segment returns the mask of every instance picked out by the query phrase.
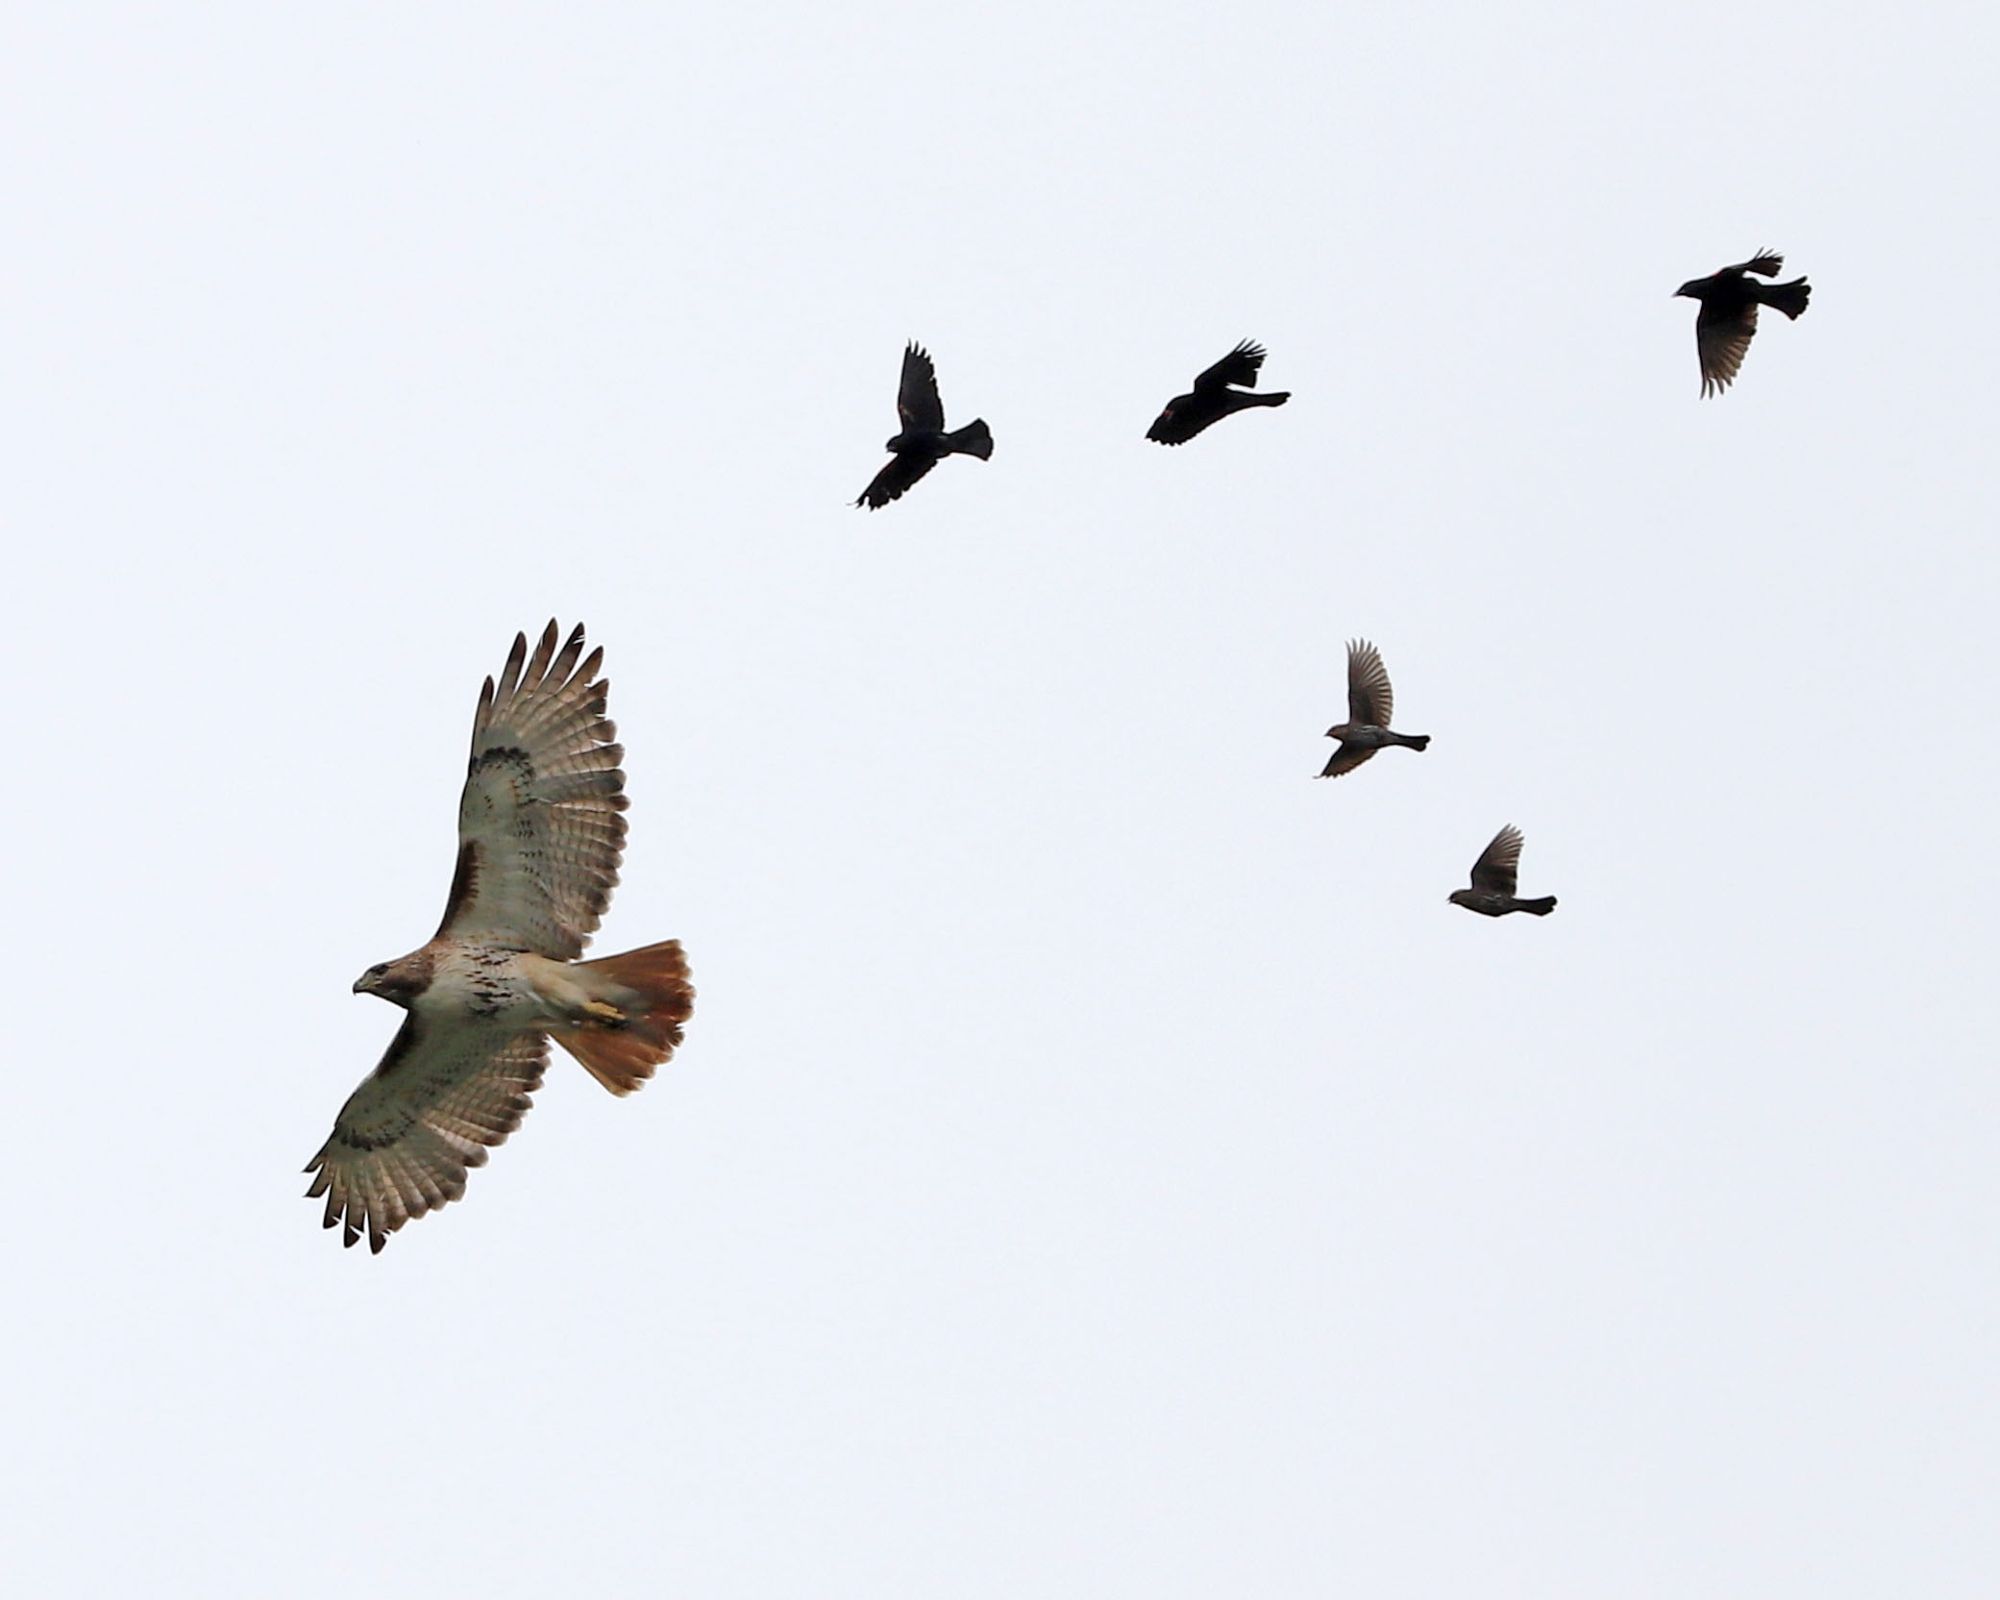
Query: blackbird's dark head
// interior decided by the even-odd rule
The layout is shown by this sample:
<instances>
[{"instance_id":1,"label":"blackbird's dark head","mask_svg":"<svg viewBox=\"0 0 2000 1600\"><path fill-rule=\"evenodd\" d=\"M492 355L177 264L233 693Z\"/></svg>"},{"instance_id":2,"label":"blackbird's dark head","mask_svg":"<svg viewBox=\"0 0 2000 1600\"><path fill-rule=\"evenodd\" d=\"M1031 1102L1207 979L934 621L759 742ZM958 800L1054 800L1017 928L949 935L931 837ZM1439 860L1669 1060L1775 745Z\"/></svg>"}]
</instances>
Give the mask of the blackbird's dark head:
<instances>
[{"instance_id":1,"label":"blackbird's dark head","mask_svg":"<svg viewBox=\"0 0 2000 1600\"><path fill-rule=\"evenodd\" d=\"M1699 299L1701 290L1704 285L1704 280L1689 280L1678 289L1673 297L1687 297Z\"/></svg>"}]
</instances>

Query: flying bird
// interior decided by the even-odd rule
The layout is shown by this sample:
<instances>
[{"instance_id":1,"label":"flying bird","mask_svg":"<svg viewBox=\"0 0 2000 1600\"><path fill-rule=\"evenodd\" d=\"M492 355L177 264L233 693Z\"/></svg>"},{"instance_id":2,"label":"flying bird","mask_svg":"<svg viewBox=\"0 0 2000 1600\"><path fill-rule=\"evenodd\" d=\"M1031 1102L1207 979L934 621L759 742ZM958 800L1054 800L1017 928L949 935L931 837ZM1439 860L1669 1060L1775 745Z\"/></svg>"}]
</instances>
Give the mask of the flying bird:
<instances>
[{"instance_id":1,"label":"flying bird","mask_svg":"<svg viewBox=\"0 0 2000 1600\"><path fill-rule=\"evenodd\" d=\"M626 831L622 752L605 712L608 684L598 677L602 648L585 655L581 625L561 645L552 620L531 654L518 634L498 682L488 677L480 696L459 815L457 863L439 931L416 952L369 967L352 987L402 1007L408 1015L378 1066L343 1105L329 1138L304 1170L316 1174L307 1197L326 1196L324 1226L342 1225L347 1247L365 1235L373 1253L404 1223L463 1195L468 1172L519 1125L542 1078L551 1037L614 1095L637 1089L678 1046L695 997L681 945L671 940L596 960L579 961L616 885Z\"/></svg>"},{"instance_id":2,"label":"flying bird","mask_svg":"<svg viewBox=\"0 0 2000 1600\"><path fill-rule=\"evenodd\" d=\"M931 358L922 347L911 341L904 351L897 406L901 430L885 444L893 458L882 468L854 504L876 510L898 499L947 455L962 454L990 460L994 444L987 424L980 418L953 432L944 431L944 412Z\"/></svg>"},{"instance_id":3,"label":"flying bird","mask_svg":"<svg viewBox=\"0 0 2000 1600\"><path fill-rule=\"evenodd\" d=\"M1212 424L1236 412L1253 407L1283 405L1290 397L1289 391L1260 394L1244 392L1255 387L1267 351L1260 345L1247 339L1195 378L1192 391L1172 399L1147 431L1147 439L1163 444L1178 445L1187 442Z\"/></svg>"},{"instance_id":4,"label":"flying bird","mask_svg":"<svg viewBox=\"0 0 2000 1600\"><path fill-rule=\"evenodd\" d=\"M1516 897L1518 866L1524 837L1517 828L1507 824L1485 848L1471 869L1471 887L1451 892L1450 902L1487 916L1498 917L1518 911L1544 917L1555 909L1558 900L1553 895L1530 900Z\"/></svg>"},{"instance_id":5,"label":"flying bird","mask_svg":"<svg viewBox=\"0 0 2000 1600\"><path fill-rule=\"evenodd\" d=\"M1367 761L1380 749L1395 746L1424 751L1431 736L1392 732L1389 725L1393 714L1393 690L1378 648L1364 639L1347 645L1348 719L1328 729L1326 737L1341 741L1319 776L1325 778L1339 777Z\"/></svg>"},{"instance_id":6,"label":"flying bird","mask_svg":"<svg viewBox=\"0 0 2000 1600\"><path fill-rule=\"evenodd\" d=\"M1755 278L1774 278L1783 268L1783 255L1761 250L1744 263L1724 267L1708 277L1688 281L1677 290L1675 297L1693 297L1701 304L1696 323L1697 345L1704 398L1729 388L1756 331L1758 305L1769 305L1795 321L1807 308L1812 288L1803 276L1788 283L1760 283Z\"/></svg>"}]
</instances>

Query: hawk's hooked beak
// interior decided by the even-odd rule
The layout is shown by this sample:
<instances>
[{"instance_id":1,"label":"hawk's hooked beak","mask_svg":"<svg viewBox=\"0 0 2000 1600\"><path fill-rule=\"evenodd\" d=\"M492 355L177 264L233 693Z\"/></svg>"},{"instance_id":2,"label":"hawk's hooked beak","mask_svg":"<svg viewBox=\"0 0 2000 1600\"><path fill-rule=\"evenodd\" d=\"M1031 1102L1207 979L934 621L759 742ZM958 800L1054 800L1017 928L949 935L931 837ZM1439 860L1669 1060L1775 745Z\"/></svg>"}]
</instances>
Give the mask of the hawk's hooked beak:
<instances>
[{"instance_id":1,"label":"hawk's hooked beak","mask_svg":"<svg viewBox=\"0 0 2000 1600\"><path fill-rule=\"evenodd\" d=\"M351 991L356 994L363 994L375 992L374 976L372 972L364 972L364 974L355 980Z\"/></svg>"}]
</instances>

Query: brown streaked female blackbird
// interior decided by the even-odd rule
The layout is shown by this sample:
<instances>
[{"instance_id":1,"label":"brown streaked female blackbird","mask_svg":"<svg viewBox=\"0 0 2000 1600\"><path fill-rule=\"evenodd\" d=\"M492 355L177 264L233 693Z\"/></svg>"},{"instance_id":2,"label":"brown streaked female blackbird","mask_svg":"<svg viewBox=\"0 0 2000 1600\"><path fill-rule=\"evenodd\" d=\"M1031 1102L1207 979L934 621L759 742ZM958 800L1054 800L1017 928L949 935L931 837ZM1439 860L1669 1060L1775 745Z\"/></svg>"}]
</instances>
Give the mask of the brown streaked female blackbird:
<instances>
[{"instance_id":1,"label":"brown streaked female blackbird","mask_svg":"<svg viewBox=\"0 0 2000 1600\"><path fill-rule=\"evenodd\" d=\"M1795 321L1807 307L1812 288L1804 277L1782 284L1757 282L1755 277L1774 278L1783 268L1783 255L1761 250L1749 260L1683 284L1674 296L1695 298L1701 304L1695 327L1704 398L1729 388L1756 331L1758 305L1770 305Z\"/></svg>"},{"instance_id":2,"label":"brown streaked female blackbird","mask_svg":"<svg viewBox=\"0 0 2000 1600\"><path fill-rule=\"evenodd\" d=\"M1246 340L1195 379L1192 391L1172 399L1149 429L1146 438L1165 445L1178 445L1188 441L1212 424L1240 410L1261 406L1282 406L1290 397L1289 391L1260 394L1243 392L1255 386L1266 352L1261 345Z\"/></svg>"},{"instance_id":3,"label":"brown streaked female blackbird","mask_svg":"<svg viewBox=\"0 0 2000 1600\"><path fill-rule=\"evenodd\" d=\"M994 443L987 424L979 419L955 431L945 432L943 409L931 358L923 348L911 341L904 352L897 403L901 429L886 445L893 459L882 468L854 504L876 510L901 496L947 455L964 454L990 460Z\"/></svg>"},{"instance_id":4,"label":"brown streaked female blackbird","mask_svg":"<svg viewBox=\"0 0 2000 1600\"><path fill-rule=\"evenodd\" d=\"M1389 727L1393 710L1393 693L1390 680L1378 649L1365 639L1347 645L1348 720L1328 729L1326 737L1341 741L1318 777L1329 778L1345 774L1370 759L1378 749L1394 746L1425 750L1431 736L1392 732Z\"/></svg>"},{"instance_id":5,"label":"brown streaked female blackbird","mask_svg":"<svg viewBox=\"0 0 2000 1600\"><path fill-rule=\"evenodd\" d=\"M1544 917L1555 909L1558 900L1553 896L1525 900L1516 897L1518 865L1524 837L1516 827L1508 825L1503 827L1483 851L1472 867L1470 888L1453 891L1449 897L1450 902L1486 916L1499 917L1518 911Z\"/></svg>"}]
</instances>

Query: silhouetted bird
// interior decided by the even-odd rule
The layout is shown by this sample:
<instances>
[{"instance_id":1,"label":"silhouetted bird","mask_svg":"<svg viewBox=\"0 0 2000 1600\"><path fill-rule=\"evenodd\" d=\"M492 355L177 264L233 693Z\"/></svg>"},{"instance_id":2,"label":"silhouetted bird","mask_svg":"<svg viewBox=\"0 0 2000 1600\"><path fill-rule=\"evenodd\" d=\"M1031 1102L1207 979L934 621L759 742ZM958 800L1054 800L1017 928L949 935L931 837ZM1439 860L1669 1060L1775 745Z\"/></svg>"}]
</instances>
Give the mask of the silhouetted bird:
<instances>
[{"instance_id":1,"label":"silhouetted bird","mask_svg":"<svg viewBox=\"0 0 2000 1600\"><path fill-rule=\"evenodd\" d=\"M1378 649L1365 639L1348 643L1348 720L1329 729L1325 737L1342 741L1319 776L1326 779L1343 775L1370 759L1378 749L1399 745L1421 751L1427 747L1431 736L1392 732L1393 690Z\"/></svg>"},{"instance_id":2,"label":"silhouetted bird","mask_svg":"<svg viewBox=\"0 0 2000 1600\"><path fill-rule=\"evenodd\" d=\"M1502 828L1477 859L1471 870L1471 887L1454 891L1449 897L1450 902L1487 916L1498 917L1518 911L1544 917L1555 909L1558 901L1552 895L1536 899L1516 898L1518 864L1524 838L1517 828L1509 825Z\"/></svg>"},{"instance_id":3,"label":"silhouetted bird","mask_svg":"<svg viewBox=\"0 0 2000 1600\"><path fill-rule=\"evenodd\" d=\"M1690 297L1700 301L1696 329L1703 398L1726 389L1734 379L1757 327L1757 306L1770 305L1795 321L1806 309L1812 290L1804 276L1783 285L1758 283L1750 274L1773 279L1783 268L1783 255L1761 251L1746 262L1722 268L1711 276L1684 283L1674 297Z\"/></svg>"},{"instance_id":4,"label":"silhouetted bird","mask_svg":"<svg viewBox=\"0 0 2000 1600\"><path fill-rule=\"evenodd\" d=\"M1167 445L1183 444L1215 422L1238 411L1253 407L1283 405L1290 397L1289 391L1257 395L1243 390L1255 387L1266 352L1262 346L1246 340L1196 378L1191 392L1174 398L1150 427L1146 438Z\"/></svg>"},{"instance_id":5,"label":"silhouetted bird","mask_svg":"<svg viewBox=\"0 0 2000 1600\"><path fill-rule=\"evenodd\" d=\"M884 446L894 455L854 504L879 509L902 495L946 455L964 454L990 460L994 443L987 424L979 419L953 432L944 431L944 414L931 357L913 341L904 352L897 405L902 430Z\"/></svg>"}]
</instances>

